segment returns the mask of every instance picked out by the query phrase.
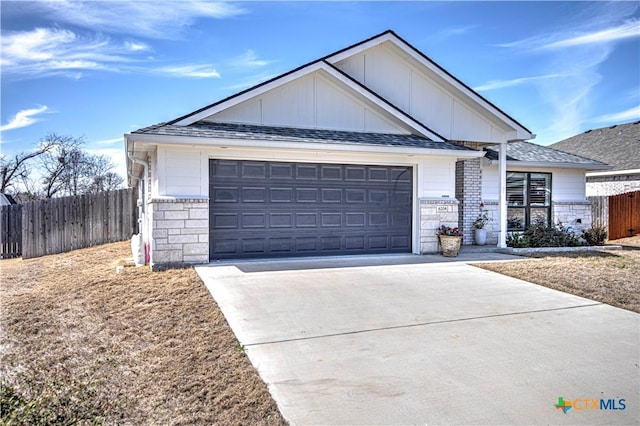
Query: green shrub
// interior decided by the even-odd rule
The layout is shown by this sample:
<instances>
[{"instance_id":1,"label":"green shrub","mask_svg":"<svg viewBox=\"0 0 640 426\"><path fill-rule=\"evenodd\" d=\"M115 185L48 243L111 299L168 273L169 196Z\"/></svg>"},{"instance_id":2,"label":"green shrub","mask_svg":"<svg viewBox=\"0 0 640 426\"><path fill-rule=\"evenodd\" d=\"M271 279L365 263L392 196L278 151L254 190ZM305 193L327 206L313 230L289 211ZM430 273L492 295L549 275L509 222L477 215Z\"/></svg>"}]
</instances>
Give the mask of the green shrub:
<instances>
[{"instance_id":1,"label":"green shrub","mask_svg":"<svg viewBox=\"0 0 640 426\"><path fill-rule=\"evenodd\" d=\"M570 247L581 246L582 244L578 236L568 230L560 224L553 226L547 226L543 223L539 223L531 226L524 231L524 235L527 239L529 243L529 247Z\"/></svg>"},{"instance_id":2,"label":"green shrub","mask_svg":"<svg viewBox=\"0 0 640 426\"><path fill-rule=\"evenodd\" d=\"M560 224L553 226L547 226L543 223L539 223L531 226L521 233L511 233L507 235L507 246L515 248L520 248L557 247L574 247L584 245L579 237L572 232L568 230Z\"/></svg>"},{"instance_id":3,"label":"green shrub","mask_svg":"<svg viewBox=\"0 0 640 426\"><path fill-rule=\"evenodd\" d=\"M607 239L607 231L605 226L592 225L591 228L582 232L582 237L588 245L593 246L598 246L603 245Z\"/></svg>"},{"instance_id":4,"label":"green shrub","mask_svg":"<svg viewBox=\"0 0 640 426\"><path fill-rule=\"evenodd\" d=\"M512 232L512 233L507 234L506 243L508 247L517 248L524 248L529 247L529 241L525 236L520 233L516 233Z\"/></svg>"}]
</instances>

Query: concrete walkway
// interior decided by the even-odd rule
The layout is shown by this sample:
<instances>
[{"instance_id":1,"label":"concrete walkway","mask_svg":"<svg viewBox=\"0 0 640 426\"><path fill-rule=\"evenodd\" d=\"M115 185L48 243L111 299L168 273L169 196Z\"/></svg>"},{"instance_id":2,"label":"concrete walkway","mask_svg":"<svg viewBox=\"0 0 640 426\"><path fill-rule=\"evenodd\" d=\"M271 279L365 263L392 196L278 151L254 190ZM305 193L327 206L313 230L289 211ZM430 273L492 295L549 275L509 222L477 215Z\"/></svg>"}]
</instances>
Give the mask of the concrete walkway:
<instances>
[{"instance_id":1,"label":"concrete walkway","mask_svg":"<svg viewBox=\"0 0 640 426\"><path fill-rule=\"evenodd\" d=\"M473 267L460 260L514 259L498 253L468 253L454 261L438 256L415 256L409 255L222 263L196 268L288 421L293 425L426 424L638 424L640 420L640 315ZM608 409L613 401L617 410L590 410L594 403L582 400L604 400ZM560 397L576 405L565 414L554 406Z\"/></svg>"}]
</instances>

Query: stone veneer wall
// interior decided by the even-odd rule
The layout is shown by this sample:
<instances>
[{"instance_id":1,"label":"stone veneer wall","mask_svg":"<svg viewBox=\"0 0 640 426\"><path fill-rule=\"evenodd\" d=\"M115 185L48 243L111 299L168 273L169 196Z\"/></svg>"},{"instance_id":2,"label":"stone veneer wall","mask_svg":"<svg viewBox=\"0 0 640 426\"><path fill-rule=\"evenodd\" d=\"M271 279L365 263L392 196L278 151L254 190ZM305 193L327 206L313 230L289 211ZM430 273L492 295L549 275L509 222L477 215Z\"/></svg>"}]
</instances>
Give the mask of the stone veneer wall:
<instances>
[{"instance_id":1,"label":"stone veneer wall","mask_svg":"<svg viewBox=\"0 0 640 426\"><path fill-rule=\"evenodd\" d=\"M456 162L456 185L455 194L460 204L458 211L458 220L463 233L463 244L474 244L474 230L472 224L477 218L480 213L481 193L481 175L480 158Z\"/></svg>"},{"instance_id":2,"label":"stone veneer wall","mask_svg":"<svg viewBox=\"0 0 640 426\"><path fill-rule=\"evenodd\" d=\"M458 226L458 202L455 198L450 200L444 199L437 199L419 198L420 218L420 254L435 253L440 250L437 232L441 225L456 227Z\"/></svg>"},{"instance_id":3,"label":"stone veneer wall","mask_svg":"<svg viewBox=\"0 0 640 426\"><path fill-rule=\"evenodd\" d=\"M187 198L159 198L150 200L150 208L152 224L152 233L150 259L150 264L153 271L162 265L209 263L209 207L207 199Z\"/></svg>"},{"instance_id":4,"label":"stone veneer wall","mask_svg":"<svg viewBox=\"0 0 640 426\"><path fill-rule=\"evenodd\" d=\"M498 236L500 231L499 212L499 206L498 202L494 201L485 201L483 210L486 210L489 220L489 222L484 226L487 231L487 245L498 245Z\"/></svg>"},{"instance_id":5,"label":"stone veneer wall","mask_svg":"<svg viewBox=\"0 0 640 426\"><path fill-rule=\"evenodd\" d=\"M562 223L562 225L566 227L570 226L574 228L574 231L578 233L591 227L592 218L591 209L591 202L586 201L584 202L552 202L552 215L554 224Z\"/></svg>"}]
</instances>

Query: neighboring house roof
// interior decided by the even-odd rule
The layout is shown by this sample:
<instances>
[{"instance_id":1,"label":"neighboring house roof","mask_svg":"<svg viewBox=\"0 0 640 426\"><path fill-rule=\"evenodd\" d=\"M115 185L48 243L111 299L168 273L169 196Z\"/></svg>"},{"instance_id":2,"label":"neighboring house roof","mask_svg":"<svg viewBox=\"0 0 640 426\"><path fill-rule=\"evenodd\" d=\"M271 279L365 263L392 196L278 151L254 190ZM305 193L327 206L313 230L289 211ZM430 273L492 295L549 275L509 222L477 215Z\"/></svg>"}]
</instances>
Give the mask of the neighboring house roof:
<instances>
[{"instance_id":1,"label":"neighboring house roof","mask_svg":"<svg viewBox=\"0 0 640 426\"><path fill-rule=\"evenodd\" d=\"M0 205L10 205L17 204L17 203L13 197L9 194L4 193L0 193Z\"/></svg>"},{"instance_id":2,"label":"neighboring house roof","mask_svg":"<svg viewBox=\"0 0 640 426\"><path fill-rule=\"evenodd\" d=\"M634 170L640 169L640 120L629 123L616 125L590 130L550 145L552 148L604 162L612 166L611 171Z\"/></svg>"},{"instance_id":3,"label":"neighboring house roof","mask_svg":"<svg viewBox=\"0 0 640 426\"><path fill-rule=\"evenodd\" d=\"M521 164L552 167L562 167L583 168L587 170L598 170L609 169L610 166L602 162L576 155L528 142L514 142L507 144L507 161ZM498 160L499 146L495 145L486 148L487 153L486 158L493 161Z\"/></svg>"},{"instance_id":4,"label":"neighboring house roof","mask_svg":"<svg viewBox=\"0 0 640 426\"><path fill-rule=\"evenodd\" d=\"M163 123L138 130L131 133L194 138L206 138L252 140L277 141L305 143L348 144L382 146L389 146L466 151L475 151L470 148L448 142L435 142L423 137L415 135L355 132L318 129L311 129L265 126L225 123L197 122L187 126L181 126Z\"/></svg>"}]
</instances>

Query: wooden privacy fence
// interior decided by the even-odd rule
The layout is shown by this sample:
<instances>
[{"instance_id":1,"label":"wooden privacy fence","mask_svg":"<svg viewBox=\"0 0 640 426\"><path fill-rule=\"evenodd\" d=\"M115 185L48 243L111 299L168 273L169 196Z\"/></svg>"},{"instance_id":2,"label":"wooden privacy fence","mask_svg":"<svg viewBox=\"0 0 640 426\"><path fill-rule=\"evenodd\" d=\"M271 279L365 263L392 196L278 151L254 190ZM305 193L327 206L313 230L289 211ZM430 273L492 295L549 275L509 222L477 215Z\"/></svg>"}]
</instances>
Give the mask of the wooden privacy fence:
<instances>
[{"instance_id":1,"label":"wooden privacy fence","mask_svg":"<svg viewBox=\"0 0 640 426\"><path fill-rule=\"evenodd\" d=\"M608 205L609 239L615 239L633 236L640 233L640 191L635 191L608 197Z\"/></svg>"},{"instance_id":2,"label":"wooden privacy fence","mask_svg":"<svg viewBox=\"0 0 640 426\"><path fill-rule=\"evenodd\" d=\"M18 204L6 205L0 207L0 258L5 258L20 257L22 250L22 206Z\"/></svg>"},{"instance_id":3,"label":"wooden privacy fence","mask_svg":"<svg viewBox=\"0 0 640 426\"><path fill-rule=\"evenodd\" d=\"M55 198L30 202L20 206L22 210L20 236L16 237L17 230L9 237L22 243L21 253L14 253L13 257L21 254L24 259L59 253L102 244L130 239L136 229L136 192L132 188L83 196ZM5 225L3 215L3 238Z\"/></svg>"}]
</instances>

